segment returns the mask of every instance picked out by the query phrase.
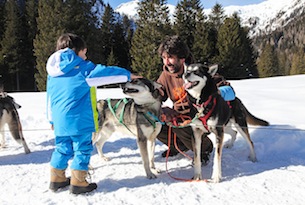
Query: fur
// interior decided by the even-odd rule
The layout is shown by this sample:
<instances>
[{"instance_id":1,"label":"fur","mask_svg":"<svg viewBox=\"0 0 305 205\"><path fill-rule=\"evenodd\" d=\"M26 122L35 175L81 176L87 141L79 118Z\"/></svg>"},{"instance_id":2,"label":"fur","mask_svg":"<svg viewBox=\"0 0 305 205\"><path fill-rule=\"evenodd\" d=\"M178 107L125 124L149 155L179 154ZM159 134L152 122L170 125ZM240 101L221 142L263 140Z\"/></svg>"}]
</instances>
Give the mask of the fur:
<instances>
[{"instance_id":1,"label":"fur","mask_svg":"<svg viewBox=\"0 0 305 205\"><path fill-rule=\"evenodd\" d=\"M232 147L235 140L237 132L231 128L233 124L247 142L250 149L250 154L249 158L253 162L257 161L253 143L248 130L248 123L253 125L268 126L269 123L252 115L242 103L240 99L236 97L234 101L230 101L230 105L222 98L218 91L218 89L212 77L216 74L218 67L214 66L208 67L201 64L192 64L190 65L185 65L185 73L182 75L185 82L185 88L189 95L189 100L196 106L199 117L203 117L208 113L209 109L213 111L209 112L210 116L206 121L206 126L204 126L201 120L197 119L191 125L194 132L194 145L195 149L194 162L194 180L202 180L200 155L201 151L201 137L203 133L214 133L216 138L215 143L214 162L212 176L212 181L216 183L220 182L222 175L221 166L221 162L224 134L225 133L231 134L231 140L227 147ZM213 110L210 104L206 103L206 106L202 106L210 97L211 96L215 103Z\"/></svg>"},{"instance_id":2,"label":"fur","mask_svg":"<svg viewBox=\"0 0 305 205\"><path fill-rule=\"evenodd\" d=\"M17 109L21 107L21 106L16 103L12 97L3 92L1 93L0 94L0 147L3 147L2 148L6 146L4 130L4 126L7 124L10 131L11 135L18 143L23 145L25 153L27 154L31 152L30 151L23 136L22 129L22 128L17 110Z\"/></svg>"},{"instance_id":3,"label":"fur","mask_svg":"<svg viewBox=\"0 0 305 205\"><path fill-rule=\"evenodd\" d=\"M126 104L123 102L119 103L115 111L113 109L120 100L110 99L110 106L107 100L99 100L97 106L99 114L99 131L95 136L93 141L98 151L99 156L105 160L109 160L104 155L102 149L107 139L116 131L126 134L131 134L137 136L137 142L146 174L148 179L156 178L157 171L154 164L154 158L155 140L160 131L162 126L160 122L155 122L154 117L159 118L162 104L160 92L161 85L143 78L139 78L126 83L123 87L123 93L130 97L130 98ZM119 122L121 113L123 113L122 119L122 123ZM152 113L149 117L148 113Z\"/></svg>"}]
</instances>

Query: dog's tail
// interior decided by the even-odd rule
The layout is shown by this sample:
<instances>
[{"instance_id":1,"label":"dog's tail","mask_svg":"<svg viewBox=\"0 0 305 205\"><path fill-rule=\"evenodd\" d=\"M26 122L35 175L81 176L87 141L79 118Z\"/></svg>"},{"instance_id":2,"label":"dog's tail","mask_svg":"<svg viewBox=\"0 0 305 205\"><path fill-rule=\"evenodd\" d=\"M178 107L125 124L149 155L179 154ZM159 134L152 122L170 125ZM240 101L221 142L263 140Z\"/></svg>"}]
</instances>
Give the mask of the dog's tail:
<instances>
[{"instance_id":1,"label":"dog's tail","mask_svg":"<svg viewBox=\"0 0 305 205\"><path fill-rule=\"evenodd\" d=\"M246 115L246 120L248 124L258 126L269 126L269 122L266 121L262 119L258 118L249 112L247 108L245 106L241 101L240 99L236 97L234 101L236 103L236 107L240 107L237 109L242 112Z\"/></svg>"},{"instance_id":2,"label":"dog's tail","mask_svg":"<svg viewBox=\"0 0 305 205\"><path fill-rule=\"evenodd\" d=\"M258 118L253 115L246 109L245 108L247 116L246 117L248 123L252 125L263 126L269 126L269 122L266 121L262 119Z\"/></svg>"},{"instance_id":3,"label":"dog's tail","mask_svg":"<svg viewBox=\"0 0 305 205\"><path fill-rule=\"evenodd\" d=\"M246 119L248 124L259 126L269 126L269 122L266 121L262 119L258 118L249 112L245 106L241 103L241 104L244 108L246 115Z\"/></svg>"}]
</instances>

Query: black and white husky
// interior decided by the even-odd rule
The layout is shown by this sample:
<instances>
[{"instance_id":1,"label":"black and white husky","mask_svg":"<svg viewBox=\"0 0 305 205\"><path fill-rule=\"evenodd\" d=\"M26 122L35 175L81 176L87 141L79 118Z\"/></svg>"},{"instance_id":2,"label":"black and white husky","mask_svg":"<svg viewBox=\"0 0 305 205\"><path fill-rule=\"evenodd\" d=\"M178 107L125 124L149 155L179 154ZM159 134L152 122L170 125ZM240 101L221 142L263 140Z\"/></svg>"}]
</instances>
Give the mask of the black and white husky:
<instances>
[{"instance_id":1,"label":"black and white husky","mask_svg":"<svg viewBox=\"0 0 305 205\"><path fill-rule=\"evenodd\" d=\"M93 142L97 149L99 156L105 160L109 160L104 155L102 149L107 139L111 136L113 132L117 131L121 133L137 136L137 142L146 174L148 179L156 178L156 173L158 172L155 167L154 161L155 139L161 130L162 124L157 120L160 116L162 100L159 90L161 85L143 78L139 78L126 83L123 87L123 93L130 97L130 99L115 99L99 100L97 104L99 115L99 131L93 138Z\"/></svg>"},{"instance_id":2,"label":"black and white husky","mask_svg":"<svg viewBox=\"0 0 305 205\"><path fill-rule=\"evenodd\" d=\"M9 129L12 136L18 143L23 145L25 153L27 154L31 152L30 151L23 136L22 129L22 128L17 110L21 106L16 103L12 97L8 95L4 92L1 92L0 95L0 147L6 147L5 140L4 127L7 123Z\"/></svg>"},{"instance_id":3,"label":"black and white husky","mask_svg":"<svg viewBox=\"0 0 305 205\"><path fill-rule=\"evenodd\" d=\"M200 158L201 148L201 137L203 133L214 133L216 138L213 169L212 176L212 181L216 183L220 182L222 176L221 165L221 161L224 133L229 133L232 137L231 142L229 146L232 146L236 138L237 132L231 128L233 124L247 142L250 149L250 160L254 162L257 161L253 143L250 138L250 136L247 123L254 125L268 126L270 124L263 120L257 118L250 113L238 98L232 101L226 102L221 96L218 91L218 89L212 77L216 74L218 67L214 66L208 67L201 64L192 64L190 65L185 65L185 71L183 75L183 78L185 82L185 88L189 95L190 102L198 109L197 118L191 125L194 133L195 141L194 168L194 179L198 180L202 179L201 170L201 162Z\"/></svg>"}]
</instances>

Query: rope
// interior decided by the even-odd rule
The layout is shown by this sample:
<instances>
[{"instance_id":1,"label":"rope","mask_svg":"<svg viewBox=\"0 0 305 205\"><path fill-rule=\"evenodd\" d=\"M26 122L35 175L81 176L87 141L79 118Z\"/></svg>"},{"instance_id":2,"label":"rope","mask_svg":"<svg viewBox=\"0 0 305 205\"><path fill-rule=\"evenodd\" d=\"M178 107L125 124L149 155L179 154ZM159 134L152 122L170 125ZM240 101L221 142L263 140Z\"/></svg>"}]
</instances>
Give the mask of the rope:
<instances>
[{"instance_id":1,"label":"rope","mask_svg":"<svg viewBox=\"0 0 305 205\"><path fill-rule=\"evenodd\" d=\"M188 182L200 182L202 181L207 182L207 179L197 180L182 178L171 175L168 169L168 161L170 150L171 139L172 131L172 126L169 126L168 133L168 149L166 155L166 171L168 175L172 178L176 180ZM177 144L177 137L176 133L173 133L174 145L175 147L179 152L180 153L189 159L192 160L192 158L188 155L179 149L178 145ZM173 124L176 124L179 128L179 124L178 126L177 121L174 121ZM181 116L182 118L183 120L185 116ZM188 116L185 117L189 118Z\"/></svg>"},{"instance_id":2,"label":"rope","mask_svg":"<svg viewBox=\"0 0 305 205\"><path fill-rule=\"evenodd\" d=\"M268 127L260 126L247 126L248 129L266 130L290 131L299 132L305 132L305 129L295 128L271 128L267 126ZM49 131L54 131L49 128L35 129L26 129L22 128L22 131L25 132L32 132ZM181 128L186 126L172 126L174 128ZM6 130L0 131L3 132L10 132L9 129L4 129ZM127 125L133 125L135 124L128 123L124 123ZM160 121L164 126L165 123L161 121ZM245 126L241 126L241 128L246 128ZM195 126L197 125L193 124L191 126ZM170 123L167 125L171 126L171 124ZM233 128L235 127L233 126L229 126ZM216 127L220 127L222 126L218 126ZM188 126L190 126L191 125L187 125Z\"/></svg>"}]
</instances>

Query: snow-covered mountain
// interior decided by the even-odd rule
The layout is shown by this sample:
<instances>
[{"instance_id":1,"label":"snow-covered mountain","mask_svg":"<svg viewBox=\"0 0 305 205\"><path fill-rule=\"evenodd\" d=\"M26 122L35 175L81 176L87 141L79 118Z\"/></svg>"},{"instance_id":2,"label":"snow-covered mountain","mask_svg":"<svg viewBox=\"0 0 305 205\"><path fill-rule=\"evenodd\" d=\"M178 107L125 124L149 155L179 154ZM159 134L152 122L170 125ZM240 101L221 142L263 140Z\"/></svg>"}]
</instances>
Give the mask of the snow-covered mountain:
<instances>
[{"instance_id":1,"label":"snow-covered mountain","mask_svg":"<svg viewBox=\"0 0 305 205\"><path fill-rule=\"evenodd\" d=\"M305 9L305 0L267 0L261 3L243 6L232 6L224 7L225 13L229 16L236 12L237 12L241 19L243 26L247 26L251 29L249 35L254 36L263 33L269 33L279 27L285 26L288 23L296 16L302 13ZM141 0L132 0L132 1L125 3L120 4L115 10L117 13L124 14L136 20L137 16L138 2ZM170 12L170 16L172 19L175 9L176 5L172 5L168 4ZM205 9L205 14L208 15L211 11L211 9Z\"/></svg>"},{"instance_id":2,"label":"snow-covered mountain","mask_svg":"<svg viewBox=\"0 0 305 205\"><path fill-rule=\"evenodd\" d=\"M139 0L132 0L129 2L120 4L115 10L115 12L117 12L121 14L127 15L128 17L132 19L136 19L138 17L137 13L138 7L138 3L141 1ZM172 19L175 9L176 5L167 4L169 5L167 5L169 9L170 16Z\"/></svg>"}]
</instances>

